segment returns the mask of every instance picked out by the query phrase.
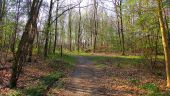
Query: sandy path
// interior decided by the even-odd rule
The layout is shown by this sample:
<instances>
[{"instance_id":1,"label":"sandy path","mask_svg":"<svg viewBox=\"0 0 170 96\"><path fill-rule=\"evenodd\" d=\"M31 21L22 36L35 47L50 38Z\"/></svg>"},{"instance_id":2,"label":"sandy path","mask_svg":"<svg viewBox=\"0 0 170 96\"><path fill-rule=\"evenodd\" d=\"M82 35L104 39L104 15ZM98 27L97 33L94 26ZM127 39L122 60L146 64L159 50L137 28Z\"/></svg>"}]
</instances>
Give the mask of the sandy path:
<instances>
[{"instance_id":1,"label":"sandy path","mask_svg":"<svg viewBox=\"0 0 170 96\"><path fill-rule=\"evenodd\" d=\"M77 56L78 63L75 69L70 75L68 78L69 78L69 80L66 84L65 89L60 92L59 95L60 96L107 96L107 95L103 93L101 87L100 89L97 82L99 78L96 76L97 71L94 66L93 64L87 57L79 56L78 58Z\"/></svg>"}]
</instances>

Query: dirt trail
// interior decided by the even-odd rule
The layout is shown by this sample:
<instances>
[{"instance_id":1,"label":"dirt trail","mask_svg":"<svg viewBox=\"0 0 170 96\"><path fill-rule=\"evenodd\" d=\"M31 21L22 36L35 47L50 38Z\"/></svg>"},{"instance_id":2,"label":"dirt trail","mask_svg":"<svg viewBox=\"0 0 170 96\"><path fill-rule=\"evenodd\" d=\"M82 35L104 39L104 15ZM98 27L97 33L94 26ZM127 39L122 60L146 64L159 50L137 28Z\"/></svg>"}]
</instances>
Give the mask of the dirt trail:
<instances>
[{"instance_id":1,"label":"dirt trail","mask_svg":"<svg viewBox=\"0 0 170 96\"><path fill-rule=\"evenodd\" d=\"M94 66L93 62L90 61L88 57L79 56L77 57L78 63L74 71L70 74L69 79L69 80L66 85L64 90L62 90L59 94L59 96L110 96L106 94L102 91L104 90L97 85L99 85L98 83L98 79L101 79L95 75L99 72L97 70Z\"/></svg>"},{"instance_id":2,"label":"dirt trail","mask_svg":"<svg viewBox=\"0 0 170 96\"><path fill-rule=\"evenodd\" d=\"M91 57L79 56L75 58L78 60L76 61L78 61L75 69L68 77L66 80L65 87L58 92L56 96L145 96L147 93L147 91L138 87L146 83L153 83L153 82L157 85L161 85L162 81L163 83L162 79L157 77L153 75L148 72L145 72L145 70L137 69L134 67L130 68L128 67L126 68L122 67L122 68L114 66L112 65L117 65L116 60L118 59L115 59L112 61L108 59L109 60L102 61L92 62L93 59ZM100 67L96 65L100 65L101 64L105 64L105 67ZM159 82L154 82L156 81L161 81Z\"/></svg>"}]
</instances>

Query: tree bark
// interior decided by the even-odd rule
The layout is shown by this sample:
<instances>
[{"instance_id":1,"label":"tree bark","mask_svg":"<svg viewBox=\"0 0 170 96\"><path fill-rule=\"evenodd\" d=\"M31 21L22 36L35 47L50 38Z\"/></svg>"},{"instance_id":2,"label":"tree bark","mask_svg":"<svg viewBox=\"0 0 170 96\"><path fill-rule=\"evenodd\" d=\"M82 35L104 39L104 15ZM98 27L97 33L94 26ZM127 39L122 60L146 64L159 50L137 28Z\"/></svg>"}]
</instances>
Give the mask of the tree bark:
<instances>
[{"instance_id":1,"label":"tree bark","mask_svg":"<svg viewBox=\"0 0 170 96\"><path fill-rule=\"evenodd\" d=\"M98 34L97 29L97 4L96 0L94 0L94 39L93 52L94 54L96 52L96 48L97 40L97 32Z\"/></svg>"},{"instance_id":2,"label":"tree bark","mask_svg":"<svg viewBox=\"0 0 170 96\"><path fill-rule=\"evenodd\" d=\"M1 26L0 31L0 48L2 44L3 46L3 27L2 29L3 23L3 19L5 14L5 10L6 0L0 0L0 28Z\"/></svg>"},{"instance_id":3,"label":"tree bark","mask_svg":"<svg viewBox=\"0 0 170 96\"><path fill-rule=\"evenodd\" d=\"M16 8L17 12L16 15L17 13L15 23L15 28L14 32L12 36L12 40L11 43L12 41L11 46L11 50L14 54L15 53L15 49L16 41L16 35L18 31L18 27L19 17L20 11L19 13L20 5L20 0L17 0Z\"/></svg>"},{"instance_id":4,"label":"tree bark","mask_svg":"<svg viewBox=\"0 0 170 96\"><path fill-rule=\"evenodd\" d=\"M36 24L39 12L39 9L41 5L43 0L33 0L33 2L31 8L30 15L25 27L25 30L23 34L20 42L18 48L14 61L13 65L12 66L12 74L10 80L10 88L15 88L17 84L17 81L20 75L23 65L26 61L26 59L29 53L29 46L33 44L30 44L31 40L33 40L35 36L36 32L35 31L31 31L35 28L34 24Z\"/></svg>"},{"instance_id":5,"label":"tree bark","mask_svg":"<svg viewBox=\"0 0 170 96\"><path fill-rule=\"evenodd\" d=\"M122 47L122 41L121 43L122 39L121 41L120 27L120 22L119 15L120 17L118 10L118 1L117 0L113 0L115 1L114 4L116 13L117 25L117 30L119 39L120 49L121 50L122 50L121 45Z\"/></svg>"},{"instance_id":6,"label":"tree bark","mask_svg":"<svg viewBox=\"0 0 170 96\"><path fill-rule=\"evenodd\" d=\"M56 46L58 34L58 16L59 4L59 0L57 0L56 15L55 28L55 36L54 41L53 52L54 54L56 50Z\"/></svg>"},{"instance_id":7,"label":"tree bark","mask_svg":"<svg viewBox=\"0 0 170 96\"><path fill-rule=\"evenodd\" d=\"M44 50L44 57L47 57L48 56L48 52L49 38L49 33L51 25L52 14L53 4L53 0L50 1L50 6L48 19L47 23L48 21L47 26L45 33L46 32L45 34L46 36Z\"/></svg>"},{"instance_id":8,"label":"tree bark","mask_svg":"<svg viewBox=\"0 0 170 96\"><path fill-rule=\"evenodd\" d=\"M170 45L168 43L168 34L165 26L166 26L164 21L163 18L163 12L162 14L163 10L162 7L163 9L162 4L162 0L157 0L158 6L158 13L160 25L160 29L162 36L162 40L164 51L165 60L166 66L166 70L167 82L167 86L170 87Z\"/></svg>"},{"instance_id":9,"label":"tree bark","mask_svg":"<svg viewBox=\"0 0 170 96\"><path fill-rule=\"evenodd\" d=\"M124 37L123 26L123 22L122 9L122 0L120 0L120 26L121 24L120 28L122 28L120 30L122 38L122 55L125 55L125 48Z\"/></svg>"},{"instance_id":10,"label":"tree bark","mask_svg":"<svg viewBox=\"0 0 170 96\"><path fill-rule=\"evenodd\" d=\"M80 49L80 42L81 30L81 12L80 3L79 6L79 23L78 32L77 45L77 50L79 53Z\"/></svg>"},{"instance_id":11,"label":"tree bark","mask_svg":"<svg viewBox=\"0 0 170 96\"><path fill-rule=\"evenodd\" d=\"M71 9L69 12L69 19L68 17L69 21L69 29L68 27L69 31L69 50L72 51L72 25L71 16L72 18Z\"/></svg>"}]
</instances>

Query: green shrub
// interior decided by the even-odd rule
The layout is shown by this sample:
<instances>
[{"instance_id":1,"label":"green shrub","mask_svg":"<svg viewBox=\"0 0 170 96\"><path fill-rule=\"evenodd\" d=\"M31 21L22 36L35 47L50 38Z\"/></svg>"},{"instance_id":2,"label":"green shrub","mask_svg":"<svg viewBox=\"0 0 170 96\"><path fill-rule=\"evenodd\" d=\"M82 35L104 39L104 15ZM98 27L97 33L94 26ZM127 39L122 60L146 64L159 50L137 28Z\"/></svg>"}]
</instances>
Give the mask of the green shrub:
<instances>
[{"instance_id":1,"label":"green shrub","mask_svg":"<svg viewBox=\"0 0 170 96\"><path fill-rule=\"evenodd\" d=\"M152 93L155 92L159 92L159 88L155 85L157 84L151 83L145 83L147 84L143 84L143 85L139 87L142 89L144 89Z\"/></svg>"},{"instance_id":2,"label":"green shrub","mask_svg":"<svg viewBox=\"0 0 170 96\"><path fill-rule=\"evenodd\" d=\"M40 84L39 85L30 87L25 90L25 92L26 96L43 96L43 92L45 91L45 86L44 86Z\"/></svg>"},{"instance_id":3,"label":"green shrub","mask_svg":"<svg viewBox=\"0 0 170 96\"><path fill-rule=\"evenodd\" d=\"M41 78L42 83L46 85L50 84L50 83L55 81L62 77L64 75L62 73L58 72L53 72L55 73L50 73L50 74Z\"/></svg>"},{"instance_id":4,"label":"green shrub","mask_svg":"<svg viewBox=\"0 0 170 96\"><path fill-rule=\"evenodd\" d=\"M32 86L26 89L25 92L26 96L43 96L44 93L47 87L48 85L49 87L49 84L53 83L63 76L63 74L59 72L52 72L54 73L50 73L49 75L43 77L38 81L41 81L37 84L35 85L37 86Z\"/></svg>"},{"instance_id":5,"label":"green shrub","mask_svg":"<svg viewBox=\"0 0 170 96\"><path fill-rule=\"evenodd\" d=\"M21 91L17 90L12 90L6 95L9 96L22 96L22 95ZM0 94L0 96L1 96L1 95Z\"/></svg>"},{"instance_id":6,"label":"green shrub","mask_svg":"<svg viewBox=\"0 0 170 96\"><path fill-rule=\"evenodd\" d=\"M147 83L139 87L142 89L144 89L148 91L148 94L146 96L170 96L170 93L169 95L167 94L165 95L165 93L160 92L158 86L157 88L156 84L152 83Z\"/></svg>"},{"instance_id":7,"label":"green shrub","mask_svg":"<svg viewBox=\"0 0 170 96\"><path fill-rule=\"evenodd\" d=\"M130 79L129 82L133 84L137 84L140 83L140 80L136 79Z\"/></svg>"}]
</instances>

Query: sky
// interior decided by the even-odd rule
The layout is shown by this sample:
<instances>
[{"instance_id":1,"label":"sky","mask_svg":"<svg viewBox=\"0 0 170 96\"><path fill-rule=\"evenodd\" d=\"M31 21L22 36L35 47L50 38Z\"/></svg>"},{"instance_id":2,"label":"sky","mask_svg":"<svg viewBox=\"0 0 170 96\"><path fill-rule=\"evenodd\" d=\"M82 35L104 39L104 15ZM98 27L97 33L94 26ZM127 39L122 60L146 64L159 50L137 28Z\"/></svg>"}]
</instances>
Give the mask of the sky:
<instances>
[{"instance_id":1,"label":"sky","mask_svg":"<svg viewBox=\"0 0 170 96\"><path fill-rule=\"evenodd\" d=\"M104 4L104 6L109 8L113 7L113 4L110 2L106 0L96 0L100 2L102 1ZM82 1L81 6L85 6L89 4L93 4L93 0L81 0ZM59 0L61 1L65 1L66 4L70 4L70 2L75 4L80 1L80 0ZM46 1L50 4L50 0L43 0ZM103 6L101 3L99 4Z\"/></svg>"},{"instance_id":2,"label":"sky","mask_svg":"<svg viewBox=\"0 0 170 96\"><path fill-rule=\"evenodd\" d=\"M113 15L114 14L113 10L114 12L113 4L112 3L107 1L108 0L96 0L100 2L99 7L101 7L101 6L105 8L103 8L108 14L109 15ZM60 0L60 2L64 1L63 5L61 6L69 5L70 3L73 4L79 4L77 3L81 1L79 0ZM93 4L93 0L82 0L81 7L89 5L89 4ZM43 12L47 12L43 15L44 14L41 14L43 18L44 16L44 19L46 19L45 15L47 15L49 10L47 9L49 8L45 8L44 10L43 8ZM85 12L86 8L81 8L81 11L82 13ZM48 6L50 6L50 2L51 0L43 0L47 2L48 2ZM80 9L76 8L74 9L78 11ZM103 5L101 2L101 1L104 3ZM55 5L56 7L56 2ZM54 13L53 15L55 15ZM54 1L56 0L53 0ZM55 8L54 9L55 11ZM113 11L110 11L111 10Z\"/></svg>"}]
</instances>

